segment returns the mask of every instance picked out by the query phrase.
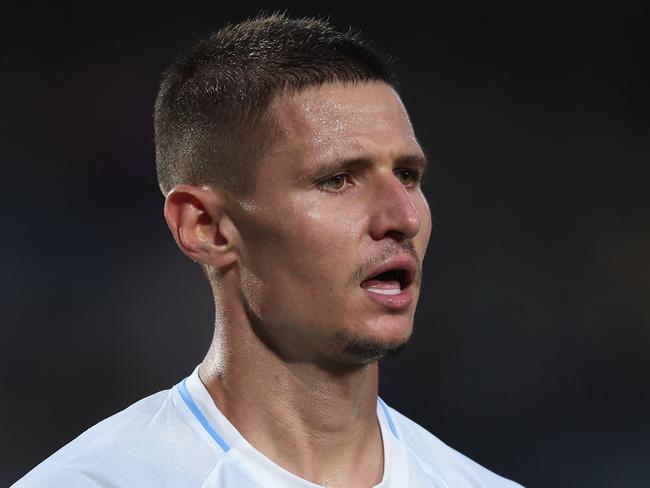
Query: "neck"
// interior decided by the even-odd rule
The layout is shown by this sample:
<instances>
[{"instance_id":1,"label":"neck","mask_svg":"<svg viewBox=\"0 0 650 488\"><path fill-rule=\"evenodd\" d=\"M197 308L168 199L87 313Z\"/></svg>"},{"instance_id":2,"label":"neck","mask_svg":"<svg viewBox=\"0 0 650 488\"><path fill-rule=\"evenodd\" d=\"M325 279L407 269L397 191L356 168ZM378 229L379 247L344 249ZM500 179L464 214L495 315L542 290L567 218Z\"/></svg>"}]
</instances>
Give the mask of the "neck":
<instances>
[{"instance_id":1,"label":"neck","mask_svg":"<svg viewBox=\"0 0 650 488\"><path fill-rule=\"evenodd\" d=\"M283 360L257 337L243 310L238 313L231 308L227 313L219 306L213 342L199 370L200 377L219 409L250 444L267 457L290 472L315 483L330 486L372 486L381 481L383 470L383 446L376 413L378 378L377 364L335 370L313 362ZM223 322L223 316L230 318L228 323Z\"/></svg>"}]
</instances>

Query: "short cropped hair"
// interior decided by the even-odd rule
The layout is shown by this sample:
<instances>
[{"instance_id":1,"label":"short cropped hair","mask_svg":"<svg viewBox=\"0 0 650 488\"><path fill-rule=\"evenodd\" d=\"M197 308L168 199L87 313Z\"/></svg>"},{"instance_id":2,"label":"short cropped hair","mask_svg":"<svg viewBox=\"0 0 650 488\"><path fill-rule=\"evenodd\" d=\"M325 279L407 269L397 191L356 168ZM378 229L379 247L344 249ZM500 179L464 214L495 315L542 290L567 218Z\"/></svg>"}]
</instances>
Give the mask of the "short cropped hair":
<instances>
[{"instance_id":1,"label":"short cropped hair","mask_svg":"<svg viewBox=\"0 0 650 488\"><path fill-rule=\"evenodd\" d=\"M295 93L307 87L332 82L348 82L383 81L396 88L394 78L388 68L388 61L383 58L354 32L339 32L324 20L307 18L293 19L283 14L271 14L224 27L198 43L174 62L164 73L155 105L154 119L157 175L161 191L166 195L178 184L200 185L210 184L240 196L248 194L254 187L256 164L262 152L273 143L275 123L269 112L270 103L278 95Z\"/></svg>"}]
</instances>

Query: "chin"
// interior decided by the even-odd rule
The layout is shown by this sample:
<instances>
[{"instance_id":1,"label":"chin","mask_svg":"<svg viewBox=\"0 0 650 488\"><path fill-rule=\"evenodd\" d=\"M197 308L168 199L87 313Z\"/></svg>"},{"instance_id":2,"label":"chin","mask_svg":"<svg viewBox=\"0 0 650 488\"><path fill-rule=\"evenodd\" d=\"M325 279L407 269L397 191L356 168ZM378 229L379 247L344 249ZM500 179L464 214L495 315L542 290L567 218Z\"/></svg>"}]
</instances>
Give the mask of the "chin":
<instances>
[{"instance_id":1,"label":"chin","mask_svg":"<svg viewBox=\"0 0 650 488\"><path fill-rule=\"evenodd\" d=\"M352 340L347 343L341 354L341 361L348 364L365 365L374 363L386 357L394 356L403 350L410 343L410 337L401 342L388 343L376 341L370 341Z\"/></svg>"},{"instance_id":2,"label":"chin","mask_svg":"<svg viewBox=\"0 0 650 488\"><path fill-rule=\"evenodd\" d=\"M395 324L393 319L390 327L380 327L380 334L351 335L343 334L339 335L336 340L339 353L339 362L351 365L364 365L371 364L378 361L383 358L396 355L406 347L410 342L412 329L412 324L410 320L408 324Z\"/></svg>"}]
</instances>

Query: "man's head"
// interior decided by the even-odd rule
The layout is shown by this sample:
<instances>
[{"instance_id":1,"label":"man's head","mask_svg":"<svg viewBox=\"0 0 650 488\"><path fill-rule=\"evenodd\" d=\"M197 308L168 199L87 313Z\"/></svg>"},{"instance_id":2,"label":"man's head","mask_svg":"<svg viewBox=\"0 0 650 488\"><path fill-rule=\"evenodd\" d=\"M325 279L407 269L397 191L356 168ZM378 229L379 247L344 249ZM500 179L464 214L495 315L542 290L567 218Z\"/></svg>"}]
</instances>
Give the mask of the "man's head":
<instances>
[{"instance_id":1,"label":"man's head","mask_svg":"<svg viewBox=\"0 0 650 488\"><path fill-rule=\"evenodd\" d=\"M232 301L239 303L257 337L287 361L317 361L321 363L360 364L371 362L403 345L410 336L421 276L421 266L431 230L430 213L419 183L426 162L403 105L375 57L361 45L319 23L296 21L296 38L286 37L280 72L307 76L301 86L284 81L258 105L240 94L250 93L251 73L271 71L275 51L260 55L266 48L257 31L275 32L271 27L277 23L285 30L294 22L280 17L257 21L256 36L239 26L227 28L229 39L237 46L235 31L243 29L241 42L261 43L252 59L243 60L249 73L231 81L235 93L219 93L244 112L224 114L218 108L209 108L197 115L188 112L185 116L228 128L230 136L198 133L206 155L204 173L166 178L158 155L162 190L167 194L165 216L177 242L186 255L212 269L212 282L217 304L227 308ZM314 68L320 61L307 59L302 43L311 41L316 36L324 60L333 65L343 63L345 76ZM219 155L230 146L232 155L245 150L252 160L222 160ZM329 38L345 39L346 52L338 52L339 41L325 49ZM204 65L227 55L206 50ZM171 171L185 163L180 152L167 167ZM202 87L210 86L210 69L206 67ZM227 175L215 182L206 176L225 171ZM207 120L220 114L227 118L227 123ZM165 95L164 83L157 107L157 117ZM252 146L243 129L250 129L255 141ZM187 141L177 138L178 152ZM161 130L157 129L157 142L160 146ZM228 163L241 162L243 168ZM363 61L357 61L357 48ZM195 102L184 100L189 108Z\"/></svg>"}]
</instances>

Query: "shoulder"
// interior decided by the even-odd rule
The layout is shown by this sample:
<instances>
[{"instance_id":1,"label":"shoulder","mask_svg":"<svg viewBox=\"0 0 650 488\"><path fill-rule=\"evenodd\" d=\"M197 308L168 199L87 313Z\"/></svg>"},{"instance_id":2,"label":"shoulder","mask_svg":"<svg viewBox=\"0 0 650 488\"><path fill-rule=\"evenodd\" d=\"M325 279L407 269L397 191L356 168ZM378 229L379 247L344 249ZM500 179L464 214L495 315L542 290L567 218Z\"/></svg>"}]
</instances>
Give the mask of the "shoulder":
<instances>
[{"instance_id":1,"label":"shoulder","mask_svg":"<svg viewBox=\"0 0 650 488\"><path fill-rule=\"evenodd\" d=\"M409 456L409 462L415 464L420 469L451 487L517 488L522 486L494 473L447 445L427 430L391 407L387 407L392 418L401 441Z\"/></svg>"},{"instance_id":2,"label":"shoulder","mask_svg":"<svg viewBox=\"0 0 650 488\"><path fill-rule=\"evenodd\" d=\"M55 486L77 487L112 486L173 486L174 480L189 473L199 476L209 473L215 463L215 453L211 443L205 439L205 432L196 423L177 392L175 387L144 398L93 426L56 452L32 470L15 484L15 488Z\"/></svg>"}]
</instances>

